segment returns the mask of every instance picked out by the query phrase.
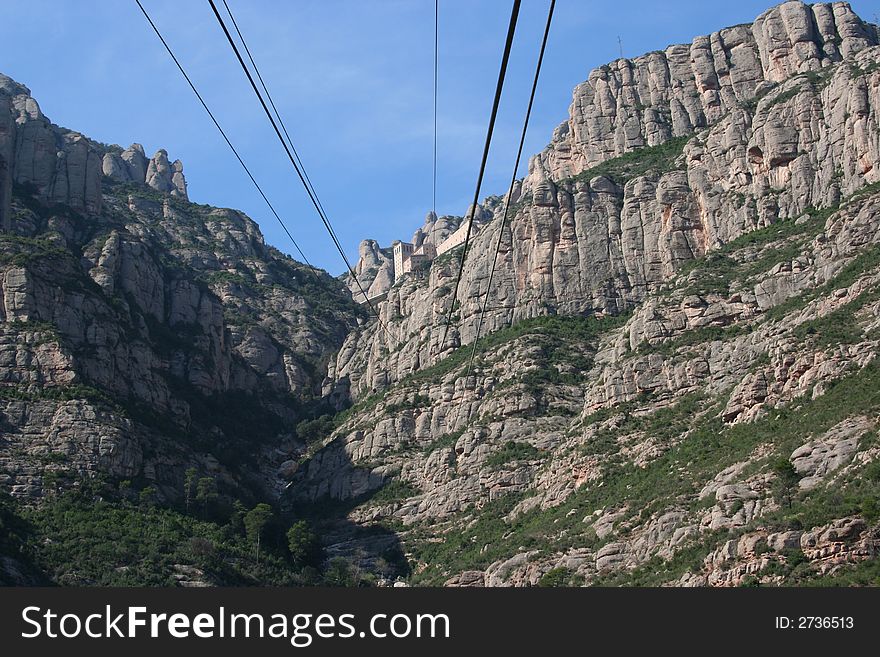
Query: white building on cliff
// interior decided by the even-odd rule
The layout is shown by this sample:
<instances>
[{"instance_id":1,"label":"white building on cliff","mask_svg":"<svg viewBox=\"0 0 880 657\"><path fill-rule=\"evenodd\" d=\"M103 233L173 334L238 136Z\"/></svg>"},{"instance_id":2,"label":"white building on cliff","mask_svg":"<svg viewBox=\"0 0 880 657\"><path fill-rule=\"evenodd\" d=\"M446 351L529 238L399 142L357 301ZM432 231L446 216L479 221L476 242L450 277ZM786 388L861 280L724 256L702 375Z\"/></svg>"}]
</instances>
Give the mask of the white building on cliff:
<instances>
[{"instance_id":1,"label":"white building on cliff","mask_svg":"<svg viewBox=\"0 0 880 657\"><path fill-rule=\"evenodd\" d=\"M430 242L425 242L417 247L413 243L398 241L393 242L394 278L395 282L408 273L427 267L436 258L464 243L467 233L469 221L465 221L445 240L437 246Z\"/></svg>"}]
</instances>

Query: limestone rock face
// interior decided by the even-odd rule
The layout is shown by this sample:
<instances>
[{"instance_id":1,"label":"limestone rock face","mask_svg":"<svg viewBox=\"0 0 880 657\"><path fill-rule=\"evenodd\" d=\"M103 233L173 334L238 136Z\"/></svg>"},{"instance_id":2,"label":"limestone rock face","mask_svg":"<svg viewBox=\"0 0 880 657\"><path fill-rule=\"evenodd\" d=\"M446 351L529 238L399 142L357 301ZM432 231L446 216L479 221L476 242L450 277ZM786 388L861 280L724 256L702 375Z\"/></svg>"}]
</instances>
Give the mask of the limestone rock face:
<instances>
[{"instance_id":1,"label":"limestone rock face","mask_svg":"<svg viewBox=\"0 0 880 657\"><path fill-rule=\"evenodd\" d=\"M717 123L722 117L753 97L766 85L782 82L799 73L816 72L879 43L876 28L864 22L843 2L809 5L794 0L774 7L757 18L752 24L728 28L696 39L689 45L677 45L633 59L621 59L593 71L587 81L575 87L568 121L555 132L550 147L544 155L553 177L558 179L577 174L605 160L644 146L652 146Z\"/></svg>"},{"instance_id":2,"label":"limestone rock face","mask_svg":"<svg viewBox=\"0 0 880 657\"><path fill-rule=\"evenodd\" d=\"M166 502L181 496L183 472L191 466L213 477L227 494L274 497L282 484L274 468L305 448L294 432L306 401L320 393L325 360L361 315L341 284L324 274L310 272L265 243L256 223L239 211L189 204L181 162L170 163L164 150L148 161L141 145L108 148L47 121L25 87L0 76L0 186L4 225L0 252L0 486L17 496L35 500L80 477L105 476L149 481ZM239 456L243 452L253 455L251 463L242 467Z\"/></svg>"},{"instance_id":3,"label":"limestone rock face","mask_svg":"<svg viewBox=\"0 0 880 657\"><path fill-rule=\"evenodd\" d=\"M764 87L730 85L731 100L712 118L689 124L684 133L670 131L649 151L632 151L643 142L606 148L589 137L594 132L607 137L611 128L568 132L570 141L589 156L583 165L563 170L556 163L553 145L530 161L529 174L515 189L483 322L484 334L522 320L545 314L620 313L660 290L683 264L781 219L801 217L808 208L833 205L865 185L880 181L880 123L876 120L880 106L880 47L874 46L876 29L855 19L844 3L825 9L793 2L768 11L752 28L733 28L737 34L775 34L803 11L837 18L817 24L842 28L847 36L819 57L812 46L786 49L765 35L754 41L755 72ZM349 339L359 347L341 349L330 377L345 380L355 396L385 385L443 357L452 347L473 342L495 249L504 202L485 203L487 218L473 236L457 299L449 298L457 272L457 258L439 258L423 280L407 280L392 288L379 310L390 334L371 325ZM594 169L586 168L624 151L629 159L609 161ZM455 317L445 344L440 344L450 313ZM659 89L679 93L679 77ZM773 54L765 68L759 55L765 51ZM618 105L629 107L637 100L618 98ZM759 299L783 292L761 289ZM781 79L783 70L804 71ZM570 125L580 121L573 105ZM389 358L367 356L385 350ZM797 270L787 279L796 286Z\"/></svg>"},{"instance_id":4,"label":"limestone rock face","mask_svg":"<svg viewBox=\"0 0 880 657\"><path fill-rule=\"evenodd\" d=\"M800 480L788 493L806 506L837 489L859 491L865 472L880 456L874 439L876 408L858 410L858 380L875 381L880 308L876 251L880 237L880 50L877 27L860 20L846 3L808 5L789 1L764 13L752 24L725 29L687 44L598 68L576 89L568 117L507 198L490 197L483 202L456 299L452 297L459 260L440 256L424 274L403 276L377 304L386 331L370 320L350 334L329 365L325 391L355 404L310 457L288 472L284 500L295 506L321 500L365 500L346 515L359 526L392 523L412 556L415 582L456 586L533 586L543 582L735 586L750 582L785 583L796 568L807 577L831 575L872 558L880 533L869 502L864 521L847 517L798 529L799 518L788 518L774 462L788 456ZM646 576L641 566L661 564L707 540L712 544L686 574ZM510 208L474 359L470 358L506 203ZM379 270L378 244L366 241L360 261ZM412 240L423 244L439 222L431 214ZM813 419L780 438L776 430L802 415ZM590 322L604 326L595 340L584 336ZM703 450L717 450L710 465ZM847 396L836 385L855 386Z\"/></svg>"},{"instance_id":5,"label":"limestone rock face","mask_svg":"<svg viewBox=\"0 0 880 657\"><path fill-rule=\"evenodd\" d=\"M186 182L183 173L183 163L177 159L173 163L169 163L167 150L161 149L149 160L145 175L145 181L148 186L159 191L183 198L187 198Z\"/></svg>"}]
</instances>

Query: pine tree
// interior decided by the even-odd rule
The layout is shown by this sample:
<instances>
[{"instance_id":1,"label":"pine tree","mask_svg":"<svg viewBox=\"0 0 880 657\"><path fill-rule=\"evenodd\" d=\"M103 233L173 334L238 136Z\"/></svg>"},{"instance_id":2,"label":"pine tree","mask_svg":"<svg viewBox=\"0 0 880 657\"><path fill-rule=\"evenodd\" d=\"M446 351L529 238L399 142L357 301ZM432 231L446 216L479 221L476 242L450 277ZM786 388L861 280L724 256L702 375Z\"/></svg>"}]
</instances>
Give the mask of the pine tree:
<instances>
[{"instance_id":1,"label":"pine tree","mask_svg":"<svg viewBox=\"0 0 880 657\"><path fill-rule=\"evenodd\" d=\"M208 503L213 500L218 497L216 483L214 479L210 477L203 477L198 480L196 488L196 500L202 504L203 519L207 519Z\"/></svg>"},{"instance_id":2,"label":"pine tree","mask_svg":"<svg viewBox=\"0 0 880 657\"><path fill-rule=\"evenodd\" d=\"M243 517L248 539L255 545L256 559L259 563L261 541L262 535L268 523L273 515L272 508L267 504L263 503L259 503Z\"/></svg>"},{"instance_id":3,"label":"pine tree","mask_svg":"<svg viewBox=\"0 0 880 657\"><path fill-rule=\"evenodd\" d=\"M194 467L190 467L185 471L184 495L186 512L189 513L192 499L194 484L195 486L197 472Z\"/></svg>"}]
</instances>

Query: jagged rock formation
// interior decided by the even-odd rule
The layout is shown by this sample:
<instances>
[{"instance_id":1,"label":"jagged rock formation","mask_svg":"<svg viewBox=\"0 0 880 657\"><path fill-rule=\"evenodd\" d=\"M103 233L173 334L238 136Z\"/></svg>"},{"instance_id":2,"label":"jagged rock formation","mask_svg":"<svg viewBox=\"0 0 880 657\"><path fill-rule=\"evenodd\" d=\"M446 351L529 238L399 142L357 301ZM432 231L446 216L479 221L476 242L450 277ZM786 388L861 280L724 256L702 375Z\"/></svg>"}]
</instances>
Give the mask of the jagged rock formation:
<instances>
[{"instance_id":1,"label":"jagged rock formation","mask_svg":"<svg viewBox=\"0 0 880 657\"><path fill-rule=\"evenodd\" d=\"M148 161L140 144L135 144L123 151L108 150L78 133L53 125L43 114L28 88L0 74L0 226L9 231L12 185L17 184L31 188L42 201L64 205L81 212L100 213L102 198L101 181L102 175L121 182L145 183L154 189L187 199L187 194L182 161L169 163L166 150L160 150Z\"/></svg>"},{"instance_id":2,"label":"jagged rock formation","mask_svg":"<svg viewBox=\"0 0 880 657\"><path fill-rule=\"evenodd\" d=\"M160 149L149 162L146 174L146 184L159 191L186 198L186 185L183 173L183 164L179 159L170 164L165 149Z\"/></svg>"},{"instance_id":3,"label":"jagged rock formation","mask_svg":"<svg viewBox=\"0 0 880 657\"><path fill-rule=\"evenodd\" d=\"M4 76L0 76L0 191L0 226L9 227L12 184L16 183L32 187L40 199L52 203L59 203L80 211L99 212L101 208L101 157L94 144L80 134L53 126L43 114L27 88Z\"/></svg>"},{"instance_id":4,"label":"jagged rock formation","mask_svg":"<svg viewBox=\"0 0 880 657\"><path fill-rule=\"evenodd\" d=\"M853 505L826 503L827 496L859 488L876 471L878 398L852 395L876 385L878 294L880 51L877 28L860 20L845 3L812 6L790 1L766 12L751 25L727 29L684 46L599 68L576 90L570 116L513 191L509 231L504 235L477 360L469 373L468 359L503 206L499 201L473 240L457 300L450 297L458 260L438 258L426 276L402 279L379 306L388 333L369 323L349 336L329 370L325 390L351 396L355 407L338 417L338 427L292 476L287 495L292 503L369 498L347 516L360 523L396 527L416 566L414 581L455 585L533 585L543 581L728 585L830 576L874 556L880 531L869 491ZM802 493L785 493L779 462L788 463ZM448 345L438 344L450 312L455 327ZM683 569L684 554L698 554L701 567Z\"/></svg>"},{"instance_id":5,"label":"jagged rock formation","mask_svg":"<svg viewBox=\"0 0 880 657\"><path fill-rule=\"evenodd\" d=\"M543 156L554 180L575 175L604 161L644 146L655 146L675 137L688 135L718 122L721 118L768 87L799 74L816 72L878 44L877 27L863 22L845 2L809 5L799 2L787 2L762 14L750 25L734 26L694 40L691 45L677 45L630 60L622 59L592 71L587 81L575 87L569 120L555 131L551 144Z\"/></svg>"},{"instance_id":6,"label":"jagged rock formation","mask_svg":"<svg viewBox=\"0 0 880 657\"><path fill-rule=\"evenodd\" d=\"M528 177L513 190L513 217L503 241L485 324L489 332L514 322L547 313L620 312L660 289L681 264L781 218L797 218L808 206L831 206L856 189L878 180L878 97L873 70L878 55L876 29L855 17L844 3L808 6L792 1L766 12L752 27L732 28L740 34L774 34L770 50L764 37L755 38L754 61L762 62L734 92L718 95L718 114L687 126L688 131L704 126L695 135L679 137L585 170L580 165L564 169L557 164L554 145L531 160ZM378 388L436 360L452 346L472 342L500 222L495 220L475 237L456 301L444 292L453 285L457 268L451 258L437 263L426 286L419 281L391 289L381 312L394 337L373 328L351 336L338 357L330 378L347 379L356 396ZM827 30L806 32L814 38L807 48L800 30L779 31L804 11L820 17L837 16L840 45L832 47ZM695 68L668 70L664 88L679 90L694 84ZM438 345L454 302L461 304L448 345ZM619 106L636 106L650 97L631 98L621 89L594 96L616 95ZM579 147L594 154L585 163L601 161L608 153L586 137ZM568 125L577 125L587 105L576 100L587 92L579 86ZM615 66L648 71L648 59L618 61ZM708 40L729 43L725 30ZM588 86L604 89L595 71ZM600 105L591 104L590 116L601 116ZM782 71L804 71L780 81ZM492 208L496 219L503 208L499 202ZM614 154L643 143L637 140ZM374 357L385 349L391 357ZM394 338L406 344L399 351ZM671 128L666 137L681 134Z\"/></svg>"},{"instance_id":7,"label":"jagged rock formation","mask_svg":"<svg viewBox=\"0 0 880 657\"><path fill-rule=\"evenodd\" d=\"M368 239L361 242L359 249L359 258L355 266L354 270L358 280L354 281L349 274L345 279L353 298L360 303L364 303L363 294L357 283L366 291L368 298L374 298L386 293L394 283L394 274L393 257L390 249L382 249L375 240Z\"/></svg>"},{"instance_id":8,"label":"jagged rock formation","mask_svg":"<svg viewBox=\"0 0 880 657\"><path fill-rule=\"evenodd\" d=\"M170 163L163 149L148 161L141 146L109 148L51 124L24 87L4 77L0 78L0 172L5 230L0 238L0 483L17 497L36 498L77 477L100 474L152 483L165 501L180 497L183 472L189 465L216 477L224 492L273 496L279 466L304 448L293 427L307 415L302 406L318 394L325 361L361 315L340 284L323 273L307 269L265 244L256 223L239 211L188 204L181 162Z\"/></svg>"},{"instance_id":9,"label":"jagged rock formation","mask_svg":"<svg viewBox=\"0 0 880 657\"><path fill-rule=\"evenodd\" d=\"M167 151L160 149L149 161L145 156L143 146L139 144L134 144L122 152L108 152L104 154L102 162L103 175L120 182L144 183L155 190L187 199L186 181L183 172L183 163L179 160L169 163Z\"/></svg>"},{"instance_id":10,"label":"jagged rock formation","mask_svg":"<svg viewBox=\"0 0 880 657\"><path fill-rule=\"evenodd\" d=\"M148 162L142 144L134 144L120 153L114 152L109 152L104 155L102 162L103 175L121 182L137 182L142 183L146 181L146 174Z\"/></svg>"},{"instance_id":11,"label":"jagged rock formation","mask_svg":"<svg viewBox=\"0 0 880 657\"><path fill-rule=\"evenodd\" d=\"M856 17L848 5L787 2L742 25L657 53L600 67L576 88L569 118L507 198L489 197L480 204L458 298L451 298L460 250L438 256L427 270L395 280L391 253L370 239L362 243L356 274L380 310L384 331L358 307L355 281L317 276L264 245L254 222L238 212L188 204L181 167L160 150L151 161L137 144L126 150L102 146L49 124L23 87L3 78L0 113L0 197L4 229L0 245L0 485L24 499L38 499L78 473L150 482L166 501L179 494L184 469L191 464L216 478L224 489L278 498L292 515L318 518L328 555L357 559L359 568L390 571L383 556L399 538L408 553L411 583L457 586L614 585L736 586L746 584L875 583L880 532L880 366L880 51L877 28ZM505 201L512 204L480 341L470 355ZM412 244L442 243L461 226L461 218L428 216ZM180 581L203 582L201 573L180 571ZM438 344L450 315L454 325L447 344ZM98 171L98 186L90 188L86 171Z\"/></svg>"}]
</instances>

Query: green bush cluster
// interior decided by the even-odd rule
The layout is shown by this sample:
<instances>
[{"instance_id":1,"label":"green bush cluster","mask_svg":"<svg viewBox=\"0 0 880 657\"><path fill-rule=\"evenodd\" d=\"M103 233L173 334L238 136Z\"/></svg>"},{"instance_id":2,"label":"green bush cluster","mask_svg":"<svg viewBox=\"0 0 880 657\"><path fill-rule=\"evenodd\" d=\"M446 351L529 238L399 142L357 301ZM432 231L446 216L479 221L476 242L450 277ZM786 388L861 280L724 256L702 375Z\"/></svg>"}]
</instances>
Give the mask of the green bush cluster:
<instances>
[{"instance_id":1,"label":"green bush cluster","mask_svg":"<svg viewBox=\"0 0 880 657\"><path fill-rule=\"evenodd\" d=\"M506 442L500 449L490 454L485 461L485 465L490 468L498 468L514 461L522 461L534 459L540 456L541 452L533 446L524 442L511 441Z\"/></svg>"},{"instance_id":2,"label":"green bush cluster","mask_svg":"<svg viewBox=\"0 0 880 657\"><path fill-rule=\"evenodd\" d=\"M619 185L623 185L634 178L652 173L662 173L675 169L677 159L682 155L684 147L694 135L686 135L670 139L661 144L637 149L618 157L607 160L596 166L584 171L573 177L559 181L560 186L580 181L588 181L597 176L604 176L612 180Z\"/></svg>"},{"instance_id":3,"label":"green bush cluster","mask_svg":"<svg viewBox=\"0 0 880 657\"><path fill-rule=\"evenodd\" d=\"M170 508L160 508L153 503L155 491L148 487L137 494L138 503L129 502L127 495L120 497L100 482L88 480L75 489L53 496L37 507L22 507L5 495L0 495L0 550L35 566L52 582L62 585L141 586L174 586L180 566L196 566L208 580L228 585L300 585L322 583L320 570L323 556L319 538L309 524L298 520L286 530L274 510L262 503L249 510L238 503L225 522L199 520Z\"/></svg>"},{"instance_id":4,"label":"green bush cluster","mask_svg":"<svg viewBox=\"0 0 880 657\"><path fill-rule=\"evenodd\" d=\"M443 543L433 543L419 536L418 529L411 529L405 542L416 560L429 565L412 578L415 583L442 584L443 573L484 568L493 561L516 552L533 549L546 550L548 543L558 550L602 545L583 518L594 510L627 508L645 522L653 513L682 504L698 507L697 497L704 484L724 468L747 458L759 444L774 445L775 457L788 455L812 436L819 435L849 416L880 412L880 365L872 363L844 378L829 384L825 394L814 399L806 397L749 424L724 425L717 416L726 401L722 399L712 406L696 397L682 399L677 406L652 415L626 418L625 429L640 429L669 443L665 452L642 467L622 460L604 460L601 486L582 486L557 508L529 510L510 521L505 519L523 495L510 494L488 502L478 511L464 511L464 517L473 516L467 530L459 535L446 535ZM799 524L806 529L852 513L872 516L879 511L868 501L880 497L880 468L858 473L841 486L793 495L791 507L763 517L761 521L781 530ZM687 571L700 571L703 557L732 536L728 531L707 534L668 561L656 557L638 570L597 580L597 584L630 585L650 585L672 580ZM757 466L770 468L772 459Z\"/></svg>"}]
</instances>

